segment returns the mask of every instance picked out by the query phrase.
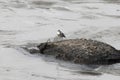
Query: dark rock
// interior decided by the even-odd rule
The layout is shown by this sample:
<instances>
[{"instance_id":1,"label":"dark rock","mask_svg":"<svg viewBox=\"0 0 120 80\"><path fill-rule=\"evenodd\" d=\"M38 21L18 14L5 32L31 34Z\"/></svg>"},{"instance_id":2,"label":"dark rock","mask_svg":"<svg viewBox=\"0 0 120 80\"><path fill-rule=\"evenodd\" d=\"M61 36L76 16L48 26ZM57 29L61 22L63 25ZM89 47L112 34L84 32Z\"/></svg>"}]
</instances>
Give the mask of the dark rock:
<instances>
[{"instance_id":1,"label":"dark rock","mask_svg":"<svg viewBox=\"0 0 120 80\"><path fill-rule=\"evenodd\" d=\"M32 48L22 47L23 49L31 53L32 54L40 53L39 49L37 49L33 47Z\"/></svg>"},{"instance_id":2,"label":"dark rock","mask_svg":"<svg viewBox=\"0 0 120 80\"><path fill-rule=\"evenodd\" d=\"M42 54L45 52L43 52L46 48L48 43L46 42L47 43L42 43L36 47L39 48L39 52Z\"/></svg>"},{"instance_id":3,"label":"dark rock","mask_svg":"<svg viewBox=\"0 0 120 80\"><path fill-rule=\"evenodd\" d=\"M29 49L29 52L32 54L39 53L39 50L35 49Z\"/></svg>"},{"instance_id":4,"label":"dark rock","mask_svg":"<svg viewBox=\"0 0 120 80\"><path fill-rule=\"evenodd\" d=\"M93 40L81 39L70 39L68 40L64 40L56 42L41 43L41 44L37 46L39 48L40 52L40 53L48 55L52 55L56 57L58 59L69 61L71 61L75 63L86 64L111 64L120 62L120 51L117 50L111 46L105 43Z\"/></svg>"}]
</instances>

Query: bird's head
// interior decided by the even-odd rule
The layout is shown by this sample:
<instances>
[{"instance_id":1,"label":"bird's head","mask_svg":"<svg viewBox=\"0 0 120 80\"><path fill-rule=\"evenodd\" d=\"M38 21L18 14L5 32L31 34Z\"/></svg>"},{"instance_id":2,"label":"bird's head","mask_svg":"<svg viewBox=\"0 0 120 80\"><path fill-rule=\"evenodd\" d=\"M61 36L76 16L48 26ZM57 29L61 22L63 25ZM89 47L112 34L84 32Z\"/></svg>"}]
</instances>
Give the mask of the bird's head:
<instances>
[{"instance_id":1,"label":"bird's head","mask_svg":"<svg viewBox=\"0 0 120 80\"><path fill-rule=\"evenodd\" d=\"M61 32L59 29L58 32Z\"/></svg>"}]
</instances>

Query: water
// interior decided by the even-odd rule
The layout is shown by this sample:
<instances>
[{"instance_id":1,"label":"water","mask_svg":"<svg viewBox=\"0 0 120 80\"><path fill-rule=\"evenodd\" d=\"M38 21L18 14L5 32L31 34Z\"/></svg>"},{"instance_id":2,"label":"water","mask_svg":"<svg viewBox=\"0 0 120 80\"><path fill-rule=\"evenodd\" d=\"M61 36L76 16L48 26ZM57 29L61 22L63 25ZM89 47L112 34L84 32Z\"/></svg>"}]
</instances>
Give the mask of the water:
<instances>
[{"instance_id":1,"label":"water","mask_svg":"<svg viewBox=\"0 0 120 80\"><path fill-rule=\"evenodd\" d=\"M0 79L3 80L118 80L120 77L120 63L116 64L107 66L89 65L83 65L75 64L68 62L61 61L57 60L50 56L38 55L32 55L20 48L20 46L24 46L26 45L30 46L34 46L39 43L46 41L50 38L51 39L56 36L56 33L59 28L61 30L66 34L67 38L83 38L92 39L100 41L105 42L120 50L120 11L119 6L120 0L65 0L1 0L0 3L0 58Z\"/></svg>"}]
</instances>

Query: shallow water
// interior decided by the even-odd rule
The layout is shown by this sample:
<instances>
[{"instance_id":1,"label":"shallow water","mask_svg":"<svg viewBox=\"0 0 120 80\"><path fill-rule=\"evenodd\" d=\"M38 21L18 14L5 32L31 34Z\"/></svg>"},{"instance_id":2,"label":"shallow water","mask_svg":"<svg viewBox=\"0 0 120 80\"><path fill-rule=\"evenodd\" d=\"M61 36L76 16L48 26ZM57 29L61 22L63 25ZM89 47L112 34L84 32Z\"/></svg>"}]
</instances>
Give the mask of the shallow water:
<instances>
[{"instance_id":1,"label":"shallow water","mask_svg":"<svg viewBox=\"0 0 120 80\"><path fill-rule=\"evenodd\" d=\"M56 35L56 31L59 29L63 31L69 40L69 38L83 38L92 39L100 41L105 42L120 50L120 8L119 10L120 5L119 4L120 0L83 0L30 0L1 0L0 3L0 38L1 36L0 43L0 79L3 80L118 80L120 77L120 64L108 65L86 65L74 64L69 62L61 61L55 59L51 56L37 55L32 55L27 52L21 48L19 47L23 46L27 46L26 45L29 47L46 41L50 38L52 40Z\"/></svg>"}]
</instances>

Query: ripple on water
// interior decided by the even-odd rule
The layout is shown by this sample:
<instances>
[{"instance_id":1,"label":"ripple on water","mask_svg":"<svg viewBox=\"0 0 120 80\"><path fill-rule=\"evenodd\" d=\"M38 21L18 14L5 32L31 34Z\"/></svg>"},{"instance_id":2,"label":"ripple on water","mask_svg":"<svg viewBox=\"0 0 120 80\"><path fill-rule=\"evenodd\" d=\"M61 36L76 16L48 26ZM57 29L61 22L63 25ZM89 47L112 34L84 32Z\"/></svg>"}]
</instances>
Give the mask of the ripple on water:
<instances>
[{"instance_id":1,"label":"ripple on water","mask_svg":"<svg viewBox=\"0 0 120 80\"><path fill-rule=\"evenodd\" d=\"M113 3L120 4L120 0L102 0L108 3Z\"/></svg>"},{"instance_id":2,"label":"ripple on water","mask_svg":"<svg viewBox=\"0 0 120 80\"><path fill-rule=\"evenodd\" d=\"M4 30L0 30L0 35L14 35L18 33L14 31Z\"/></svg>"},{"instance_id":3,"label":"ripple on water","mask_svg":"<svg viewBox=\"0 0 120 80\"><path fill-rule=\"evenodd\" d=\"M45 0L41 1L43 0L37 1L38 0L29 2L30 4L30 6L37 8L49 8L54 5L56 4L56 2L48 1L43 1Z\"/></svg>"},{"instance_id":4,"label":"ripple on water","mask_svg":"<svg viewBox=\"0 0 120 80\"><path fill-rule=\"evenodd\" d=\"M72 11L70 9L63 7L53 7L51 8L57 10L62 11Z\"/></svg>"},{"instance_id":5,"label":"ripple on water","mask_svg":"<svg viewBox=\"0 0 120 80\"><path fill-rule=\"evenodd\" d=\"M120 19L120 15L112 15L100 13L98 13L96 14L104 17L108 17L111 18Z\"/></svg>"},{"instance_id":6,"label":"ripple on water","mask_svg":"<svg viewBox=\"0 0 120 80\"><path fill-rule=\"evenodd\" d=\"M27 7L26 3L18 0L14 0L16 1L11 1L11 2L7 4L10 6L16 8L26 8Z\"/></svg>"}]
</instances>

